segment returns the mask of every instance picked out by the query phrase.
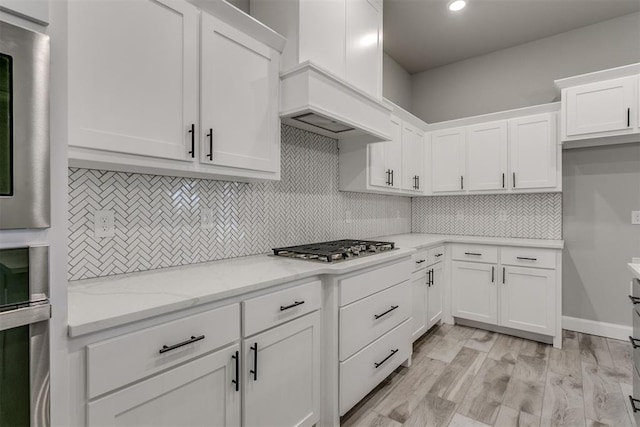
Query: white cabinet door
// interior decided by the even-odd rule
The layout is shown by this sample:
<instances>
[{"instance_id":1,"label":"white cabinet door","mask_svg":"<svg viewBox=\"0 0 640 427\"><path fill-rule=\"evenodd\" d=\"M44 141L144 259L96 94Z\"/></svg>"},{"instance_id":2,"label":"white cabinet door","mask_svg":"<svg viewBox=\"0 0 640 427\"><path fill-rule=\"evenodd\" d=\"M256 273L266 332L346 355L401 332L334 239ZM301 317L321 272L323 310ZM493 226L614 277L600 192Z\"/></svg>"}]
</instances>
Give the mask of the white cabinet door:
<instances>
[{"instance_id":1,"label":"white cabinet door","mask_svg":"<svg viewBox=\"0 0 640 427\"><path fill-rule=\"evenodd\" d=\"M503 267L502 274L502 281L500 285L500 325L541 334L550 335L555 335L556 309L556 270L516 267Z\"/></svg>"},{"instance_id":2,"label":"white cabinet door","mask_svg":"<svg viewBox=\"0 0 640 427\"><path fill-rule=\"evenodd\" d=\"M275 172L279 166L279 144L280 132L278 116L279 55L276 51L206 13L202 13L201 54L201 126L200 133L201 143L200 158L201 162L222 166L260 171Z\"/></svg>"},{"instance_id":3,"label":"white cabinet door","mask_svg":"<svg viewBox=\"0 0 640 427\"><path fill-rule=\"evenodd\" d=\"M543 114L523 117L509 120L510 178L510 188L514 190L554 188L557 186L557 160L558 152L556 122L557 115L553 113Z\"/></svg>"},{"instance_id":4,"label":"white cabinet door","mask_svg":"<svg viewBox=\"0 0 640 427\"><path fill-rule=\"evenodd\" d=\"M379 4L371 0L346 0L346 73L347 81L371 95L377 98L381 98L382 94L382 11Z\"/></svg>"},{"instance_id":5,"label":"white cabinet door","mask_svg":"<svg viewBox=\"0 0 640 427\"><path fill-rule=\"evenodd\" d=\"M493 324L497 324L497 310L496 265L490 264L454 261L453 264L452 279L453 301L453 316Z\"/></svg>"},{"instance_id":6,"label":"white cabinet door","mask_svg":"<svg viewBox=\"0 0 640 427\"><path fill-rule=\"evenodd\" d=\"M198 89L198 10L187 2L176 0L149 0L131 1L87 0L68 2L69 126L69 145L102 151L176 160L193 160L197 129Z\"/></svg>"},{"instance_id":7,"label":"white cabinet door","mask_svg":"<svg viewBox=\"0 0 640 427\"><path fill-rule=\"evenodd\" d=\"M243 405L243 425L248 426L311 426L319 421L320 394L320 313L316 312L244 340Z\"/></svg>"},{"instance_id":8,"label":"white cabinet door","mask_svg":"<svg viewBox=\"0 0 640 427\"><path fill-rule=\"evenodd\" d=\"M501 190L506 189L506 179L508 159L508 133L506 120L497 122L485 123L467 127L466 140L466 158L467 162L466 169L467 186L470 191L479 190Z\"/></svg>"},{"instance_id":9,"label":"white cabinet door","mask_svg":"<svg viewBox=\"0 0 640 427\"><path fill-rule=\"evenodd\" d=\"M427 329L429 329L442 319L444 287L446 286L444 282L444 266L442 262L433 265L430 269L431 273L431 283L428 288L427 321Z\"/></svg>"},{"instance_id":10,"label":"white cabinet door","mask_svg":"<svg viewBox=\"0 0 640 427\"><path fill-rule=\"evenodd\" d=\"M412 288L412 337L414 341L426 332L427 328L427 299L428 279L427 270L424 269L412 274L411 284Z\"/></svg>"},{"instance_id":11,"label":"white cabinet door","mask_svg":"<svg viewBox=\"0 0 640 427\"><path fill-rule=\"evenodd\" d=\"M239 356L239 344L231 346L153 377L149 379L91 402L87 406L87 418L89 427L104 426L132 427L145 426L169 427L180 426L240 426L240 394L234 382L239 377L236 361Z\"/></svg>"},{"instance_id":12,"label":"white cabinet door","mask_svg":"<svg viewBox=\"0 0 640 427\"><path fill-rule=\"evenodd\" d=\"M368 152L369 185L389 189L397 189L401 188L402 182L402 121L396 117L391 116L392 132L392 140L378 143L370 143L367 148Z\"/></svg>"},{"instance_id":13,"label":"white cabinet door","mask_svg":"<svg viewBox=\"0 0 640 427\"><path fill-rule=\"evenodd\" d=\"M603 132L614 132L618 134L622 131L631 132L637 124L634 119L638 112L632 111L637 108L634 94L637 77L633 76L568 88L564 95L566 99L566 137L580 136Z\"/></svg>"},{"instance_id":14,"label":"white cabinet door","mask_svg":"<svg viewBox=\"0 0 640 427\"><path fill-rule=\"evenodd\" d=\"M465 130L461 128L436 131L431 134L431 188L432 192L457 192L464 191L464 185L465 143Z\"/></svg>"},{"instance_id":15,"label":"white cabinet door","mask_svg":"<svg viewBox=\"0 0 640 427\"><path fill-rule=\"evenodd\" d=\"M424 181L424 134L418 129L406 123L402 127L402 170L403 178L402 189L408 191L419 193L423 193Z\"/></svg>"}]
</instances>

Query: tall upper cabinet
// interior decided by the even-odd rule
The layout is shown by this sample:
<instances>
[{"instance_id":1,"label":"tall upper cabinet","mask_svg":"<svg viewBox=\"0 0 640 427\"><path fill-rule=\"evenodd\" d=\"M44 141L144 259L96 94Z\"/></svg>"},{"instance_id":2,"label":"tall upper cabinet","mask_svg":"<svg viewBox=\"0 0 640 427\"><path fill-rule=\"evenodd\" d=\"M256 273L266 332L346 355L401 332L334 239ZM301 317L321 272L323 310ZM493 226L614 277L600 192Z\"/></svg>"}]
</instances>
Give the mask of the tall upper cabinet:
<instances>
[{"instance_id":1,"label":"tall upper cabinet","mask_svg":"<svg viewBox=\"0 0 640 427\"><path fill-rule=\"evenodd\" d=\"M638 141L640 118L640 63L620 67L563 79L555 81L556 85L562 92L562 106L561 137L568 147L611 143L632 142Z\"/></svg>"},{"instance_id":2,"label":"tall upper cabinet","mask_svg":"<svg viewBox=\"0 0 640 427\"><path fill-rule=\"evenodd\" d=\"M279 61L285 39L224 2L216 2L214 13L223 11L228 23L188 2L179 0L143 0L132 2L101 0L85 0L68 2L69 165L110 170L208 178L242 180L271 180L280 178Z\"/></svg>"}]
</instances>

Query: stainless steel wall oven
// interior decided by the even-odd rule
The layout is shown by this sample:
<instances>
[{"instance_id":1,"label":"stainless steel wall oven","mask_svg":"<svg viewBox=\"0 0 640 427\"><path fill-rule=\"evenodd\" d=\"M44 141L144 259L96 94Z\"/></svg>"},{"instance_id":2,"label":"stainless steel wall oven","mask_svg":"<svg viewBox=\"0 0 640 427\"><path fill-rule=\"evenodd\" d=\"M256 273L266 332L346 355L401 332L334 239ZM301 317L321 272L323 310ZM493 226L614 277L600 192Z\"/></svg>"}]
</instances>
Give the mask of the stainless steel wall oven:
<instances>
[{"instance_id":1,"label":"stainless steel wall oven","mask_svg":"<svg viewBox=\"0 0 640 427\"><path fill-rule=\"evenodd\" d=\"M0 21L0 229L46 228L50 226L49 101L49 36L28 30Z\"/></svg>"}]
</instances>

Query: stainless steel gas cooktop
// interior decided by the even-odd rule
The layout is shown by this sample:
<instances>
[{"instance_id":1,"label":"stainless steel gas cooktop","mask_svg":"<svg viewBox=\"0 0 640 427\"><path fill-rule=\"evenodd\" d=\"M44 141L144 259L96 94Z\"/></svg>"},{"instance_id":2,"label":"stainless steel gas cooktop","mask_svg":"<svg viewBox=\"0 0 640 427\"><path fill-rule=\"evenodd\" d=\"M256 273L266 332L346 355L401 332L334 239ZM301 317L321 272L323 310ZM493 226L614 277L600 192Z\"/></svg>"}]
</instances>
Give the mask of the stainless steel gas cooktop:
<instances>
[{"instance_id":1,"label":"stainless steel gas cooktop","mask_svg":"<svg viewBox=\"0 0 640 427\"><path fill-rule=\"evenodd\" d=\"M325 262L331 263L331 262L347 260L375 254L395 249L394 242L369 241L365 240L337 240L332 241L310 244L277 248L273 249L275 255L280 256Z\"/></svg>"}]
</instances>

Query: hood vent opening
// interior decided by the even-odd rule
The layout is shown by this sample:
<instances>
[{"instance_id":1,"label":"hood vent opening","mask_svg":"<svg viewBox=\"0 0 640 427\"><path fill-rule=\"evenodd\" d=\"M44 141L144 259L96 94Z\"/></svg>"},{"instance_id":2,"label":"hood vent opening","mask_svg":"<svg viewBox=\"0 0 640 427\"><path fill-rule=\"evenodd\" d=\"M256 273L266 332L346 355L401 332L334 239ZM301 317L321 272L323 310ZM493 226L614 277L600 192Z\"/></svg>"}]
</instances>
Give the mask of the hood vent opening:
<instances>
[{"instance_id":1,"label":"hood vent opening","mask_svg":"<svg viewBox=\"0 0 640 427\"><path fill-rule=\"evenodd\" d=\"M321 129L331 132L335 133L339 133L351 131L356 129L339 121L325 117L316 113L306 113L296 116L292 117L292 119L296 120Z\"/></svg>"}]
</instances>

